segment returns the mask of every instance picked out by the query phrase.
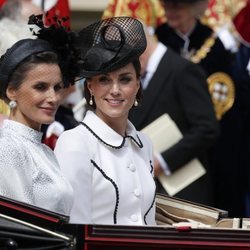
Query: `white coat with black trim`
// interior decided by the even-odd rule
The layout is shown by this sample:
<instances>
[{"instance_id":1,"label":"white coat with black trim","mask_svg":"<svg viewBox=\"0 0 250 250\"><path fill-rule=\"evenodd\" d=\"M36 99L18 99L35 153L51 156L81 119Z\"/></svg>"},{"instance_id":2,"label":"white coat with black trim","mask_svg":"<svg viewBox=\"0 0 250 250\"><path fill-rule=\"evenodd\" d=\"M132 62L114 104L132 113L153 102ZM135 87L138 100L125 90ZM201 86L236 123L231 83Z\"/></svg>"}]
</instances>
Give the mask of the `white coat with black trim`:
<instances>
[{"instance_id":1,"label":"white coat with black trim","mask_svg":"<svg viewBox=\"0 0 250 250\"><path fill-rule=\"evenodd\" d=\"M65 131L59 138L56 145L55 152L63 172L70 182L74 191L74 203L70 215L70 222L80 224L107 224L130 225L155 225L155 192L156 188L153 176L153 149L150 140L143 134L137 131L130 121L127 122L126 136L122 137L112 129L97 116L92 111L88 111L85 117L80 125L73 129Z\"/></svg>"}]
</instances>

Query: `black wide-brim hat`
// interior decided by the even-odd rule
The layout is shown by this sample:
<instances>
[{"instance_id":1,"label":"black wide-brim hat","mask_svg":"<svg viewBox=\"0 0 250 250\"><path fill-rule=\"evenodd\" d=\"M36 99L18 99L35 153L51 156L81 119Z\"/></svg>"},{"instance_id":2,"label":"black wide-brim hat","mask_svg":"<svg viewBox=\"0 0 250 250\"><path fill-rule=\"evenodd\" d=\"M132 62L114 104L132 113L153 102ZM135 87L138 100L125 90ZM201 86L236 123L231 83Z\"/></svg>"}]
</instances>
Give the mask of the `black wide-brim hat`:
<instances>
[{"instance_id":1,"label":"black wide-brim hat","mask_svg":"<svg viewBox=\"0 0 250 250\"><path fill-rule=\"evenodd\" d=\"M13 72L21 62L22 62L28 57L33 54L45 51L53 51L51 46L47 41L39 39L34 39L26 38L28 39L24 39L20 40L7 50L5 54L1 57L0 62L0 97L5 97L5 93L8 85L8 83Z\"/></svg>"},{"instance_id":2,"label":"black wide-brim hat","mask_svg":"<svg viewBox=\"0 0 250 250\"><path fill-rule=\"evenodd\" d=\"M127 17L115 17L102 20L94 23L84 28L80 31L76 40L77 45L80 47L81 53L81 57L83 61L82 76L85 77L89 77L108 72L121 68L140 56L146 48L147 43L142 23L136 19L131 17Z\"/></svg>"}]
</instances>

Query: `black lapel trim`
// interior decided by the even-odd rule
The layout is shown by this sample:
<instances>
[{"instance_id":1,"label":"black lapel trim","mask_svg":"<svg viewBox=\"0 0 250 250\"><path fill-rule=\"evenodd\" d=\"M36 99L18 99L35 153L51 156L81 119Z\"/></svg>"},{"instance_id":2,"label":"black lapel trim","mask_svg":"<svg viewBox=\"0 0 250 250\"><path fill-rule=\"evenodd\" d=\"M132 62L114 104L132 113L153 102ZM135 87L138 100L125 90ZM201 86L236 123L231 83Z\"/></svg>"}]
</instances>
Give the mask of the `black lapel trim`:
<instances>
[{"instance_id":1,"label":"black lapel trim","mask_svg":"<svg viewBox=\"0 0 250 250\"><path fill-rule=\"evenodd\" d=\"M97 170L99 170L104 177L105 178L109 181L110 181L113 186L114 186L116 194L116 201L113 217L114 224L117 224L117 214L119 202L119 190L117 185L111 178L107 176L103 170L94 162L96 161L91 160L91 162Z\"/></svg>"},{"instance_id":2,"label":"black lapel trim","mask_svg":"<svg viewBox=\"0 0 250 250\"><path fill-rule=\"evenodd\" d=\"M150 159L150 164L151 168L150 173L152 174L154 169L153 166L152 161Z\"/></svg>"},{"instance_id":3,"label":"black lapel trim","mask_svg":"<svg viewBox=\"0 0 250 250\"><path fill-rule=\"evenodd\" d=\"M152 208L155 202L156 194L156 188L155 190L154 197L152 202L151 205L147 211L144 216L144 222L146 226L147 224L146 218L149 212Z\"/></svg>"},{"instance_id":4,"label":"black lapel trim","mask_svg":"<svg viewBox=\"0 0 250 250\"><path fill-rule=\"evenodd\" d=\"M125 142L125 138L123 136L123 139L121 145L117 146L112 146L114 145L109 144L101 139L96 133L95 135L95 132L83 122L79 122L88 129L97 139L107 146L115 149L119 149L122 148Z\"/></svg>"},{"instance_id":5,"label":"black lapel trim","mask_svg":"<svg viewBox=\"0 0 250 250\"><path fill-rule=\"evenodd\" d=\"M99 137L88 125L83 122L80 122L83 126L87 128L95 137L105 145L114 149L119 149L123 147L125 143L125 139L128 138L132 139L132 140L139 148L143 148L143 145L139 137L137 136L139 135L136 135L138 140L138 142L136 141L134 137L130 136L127 136L123 137L123 139L121 145L117 146L114 146L106 142Z\"/></svg>"},{"instance_id":6,"label":"black lapel trim","mask_svg":"<svg viewBox=\"0 0 250 250\"><path fill-rule=\"evenodd\" d=\"M143 148L143 145L139 137L137 136L139 135L136 135L138 140L138 142L136 141L134 137L130 136L126 136L125 139L126 137L131 139L139 148Z\"/></svg>"}]
</instances>

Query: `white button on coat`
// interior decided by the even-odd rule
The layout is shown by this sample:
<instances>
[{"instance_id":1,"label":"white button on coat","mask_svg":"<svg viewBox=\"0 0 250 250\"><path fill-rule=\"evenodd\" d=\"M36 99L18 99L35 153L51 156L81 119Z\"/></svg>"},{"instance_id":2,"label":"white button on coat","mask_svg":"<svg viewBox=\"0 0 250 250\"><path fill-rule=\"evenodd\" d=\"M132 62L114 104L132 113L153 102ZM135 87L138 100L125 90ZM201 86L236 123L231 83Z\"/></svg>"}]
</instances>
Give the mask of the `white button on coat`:
<instances>
[{"instance_id":1,"label":"white button on coat","mask_svg":"<svg viewBox=\"0 0 250 250\"><path fill-rule=\"evenodd\" d=\"M131 221L133 222L137 222L138 220L138 216L136 214L132 214L134 215L131 215Z\"/></svg>"},{"instance_id":2,"label":"white button on coat","mask_svg":"<svg viewBox=\"0 0 250 250\"><path fill-rule=\"evenodd\" d=\"M136 168L134 164L132 163L130 164L129 165L129 169L133 172L137 171L136 170Z\"/></svg>"},{"instance_id":3,"label":"white button on coat","mask_svg":"<svg viewBox=\"0 0 250 250\"><path fill-rule=\"evenodd\" d=\"M134 194L136 197L140 197L141 193L139 189L135 189L134 192Z\"/></svg>"}]
</instances>

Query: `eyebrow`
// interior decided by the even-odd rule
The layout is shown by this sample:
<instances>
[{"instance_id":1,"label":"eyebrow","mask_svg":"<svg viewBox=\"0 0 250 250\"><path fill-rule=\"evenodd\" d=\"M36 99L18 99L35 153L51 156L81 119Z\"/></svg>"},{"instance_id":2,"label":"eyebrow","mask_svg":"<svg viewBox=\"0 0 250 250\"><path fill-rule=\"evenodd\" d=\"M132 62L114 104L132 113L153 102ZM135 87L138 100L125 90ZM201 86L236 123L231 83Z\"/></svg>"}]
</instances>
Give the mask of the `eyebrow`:
<instances>
[{"instance_id":1,"label":"eyebrow","mask_svg":"<svg viewBox=\"0 0 250 250\"><path fill-rule=\"evenodd\" d=\"M50 82L42 81L41 80L34 83L35 84L43 84L50 85ZM62 83L64 82L62 80L54 83L53 81L53 85L63 84Z\"/></svg>"},{"instance_id":2,"label":"eyebrow","mask_svg":"<svg viewBox=\"0 0 250 250\"><path fill-rule=\"evenodd\" d=\"M118 74L119 76L126 75L131 75L134 73L130 72L123 72ZM109 77L111 73L110 72L108 73L104 73L99 76L103 76L102 75Z\"/></svg>"},{"instance_id":3,"label":"eyebrow","mask_svg":"<svg viewBox=\"0 0 250 250\"><path fill-rule=\"evenodd\" d=\"M126 72L119 74L120 75L132 75L134 73L130 72Z\"/></svg>"}]
</instances>

